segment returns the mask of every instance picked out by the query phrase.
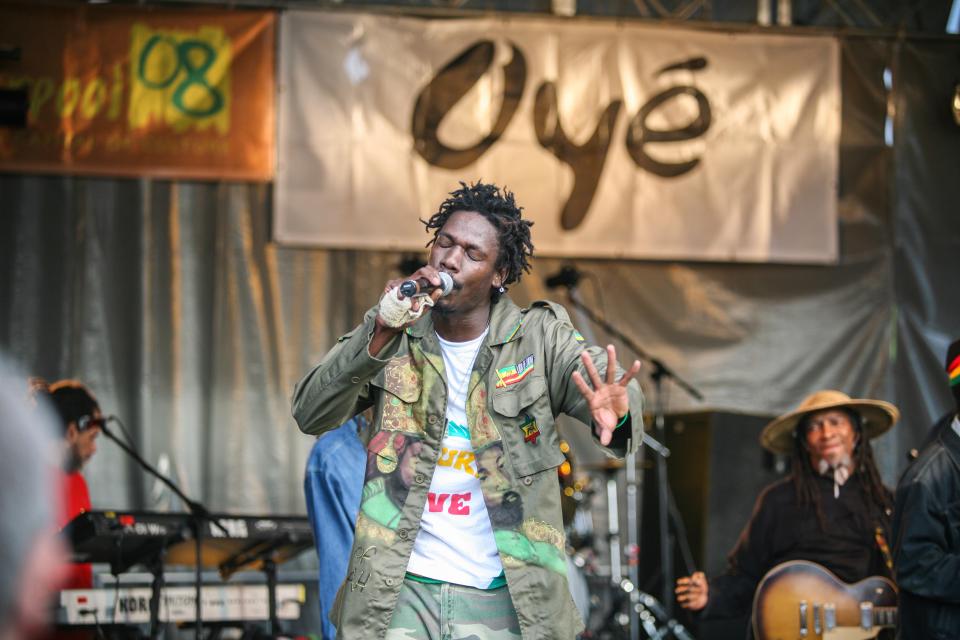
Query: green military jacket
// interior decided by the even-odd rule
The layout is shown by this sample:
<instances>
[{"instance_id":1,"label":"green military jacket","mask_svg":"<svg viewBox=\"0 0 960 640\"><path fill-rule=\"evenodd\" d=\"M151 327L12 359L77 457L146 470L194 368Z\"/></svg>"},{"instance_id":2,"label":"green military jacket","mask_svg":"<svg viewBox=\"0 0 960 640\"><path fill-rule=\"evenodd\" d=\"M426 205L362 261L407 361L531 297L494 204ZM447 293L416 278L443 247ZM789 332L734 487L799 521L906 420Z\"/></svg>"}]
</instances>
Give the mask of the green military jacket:
<instances>
[{"instance_id":1,"label":"green military jacket","mask_svg":"<svg viewBox=\"0 0 960 640\"><path fill-rule=\"evenodd\" d=\"M557 467L564 462L554 417L562 412L590 425L589 406L570 376L577 369L590 381L578 356L585 348L562 306L540 301L522 310L505 296L492 306L488 335L479 350L470 379L466 409L475 465L511 596L525 640L573 638L584 628L568 591ZM383 639L401 588L444 436L447 394L442 354L428 313L372 358L368 350L377 309L368 310L363 323L345 336L295 388L292 413L303 432L317 435L371 406L375 409L372 432L368 435L366 477L347 576L330 615L341 639ZM637 449L642 439L642 394L636 381L629 382L630 419L616 431L607 451L620 456ZM606 351L594 346L588 350L602 377L606 369Z\"/></svg>"}]
</instances>

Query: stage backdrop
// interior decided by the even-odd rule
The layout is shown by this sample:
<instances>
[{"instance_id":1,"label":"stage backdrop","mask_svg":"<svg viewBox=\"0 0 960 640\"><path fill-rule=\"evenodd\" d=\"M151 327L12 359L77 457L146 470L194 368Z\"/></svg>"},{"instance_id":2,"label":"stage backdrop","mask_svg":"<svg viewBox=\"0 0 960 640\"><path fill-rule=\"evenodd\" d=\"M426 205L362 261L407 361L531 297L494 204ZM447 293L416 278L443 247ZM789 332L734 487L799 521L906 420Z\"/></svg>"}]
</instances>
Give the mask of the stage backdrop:
<instances>
[{"instance_id":1,"label":"stage backdrop","mask_svg":"<svg viewBox=\"0 0 960 640\"><path fill-rule=\"evenodd\" d=\"M0 128L0 171L88 173L93 174L267 180L273 178L275 139L273 102L275 19L272 12L143 10L108 7L42 7L12 5L0 7L0 43L13 47L15 60L0 61L0 88L24 90L30 102L26 128Z\"/></svg>"},{"instance_id":2,"label":"stage backdrop","mask_svg":"<svg viewBox=\"0 0 960 640\"><path fill-rule=\"evenodd\" d=\"M378 249L412 249L424 246L420 218L429 216L458 181L482 179L511 187L535 222L538 254L562 256L830 263L837 259L837 185L840 108L838 46L832 38L708 33L599 22L517 19L423 20L411 18L290 11L280 18L279 163L275 194L274 239L285 244Z\"/></svg>"},{"instance_id":3,"label":"stage backdrop","mask_svg":"<svg viewBox=\"0 0 960 640\"><path fill-rule=\"evenodd\" d=\"M167 457L187 493L219 511L257 513L303 512L302 471L313 439L300 434L289 413L293 385L375 303L385 281L402 273L397 252L299 249L279 246L270 240L270 187L266 184L121 179L1 173L0 182L0 347L27 372L52 380L75 376L94 388L105 412L122 417L144 457L155 464ZM769 415L785 412L812 390L827 388L894 402L903 411L900 424L875 442L885 480L892 486L907 463L905 452L924 441L929 426L953 404L942 366L947 343L960 334L960 298L956 294L957 257L960 253L960 164L953 162L960 136L949 109L952 75L960 49L957 43L856 38L842 40L843 112L840 147L839 261L832 266L579 259L575 265L593 276L581 282L580 297L697 387L706 399L698 404L671 382L663 387L668 412L714 409ZM154 485L113 444L103 442L85 471L96 508L169 508L169 495L150 492ZM509 292L519 304L542 298L565 299L561 291L546 289L543 279L561 267L562 259L537 257L533 271ZM588 428L568 430L579 464L602 464L605 455L590 443ZM573 322L591 343L615 342L624 360L632 355L627 347L572 310ZM761 453L757 439L723 432L747 456ZM896 105L894 148L883 143L889 97ZM889 95L882 86L886 67L902 70ZM649 362L638 377L652 400Z\"/></svg>"}]
</instances>

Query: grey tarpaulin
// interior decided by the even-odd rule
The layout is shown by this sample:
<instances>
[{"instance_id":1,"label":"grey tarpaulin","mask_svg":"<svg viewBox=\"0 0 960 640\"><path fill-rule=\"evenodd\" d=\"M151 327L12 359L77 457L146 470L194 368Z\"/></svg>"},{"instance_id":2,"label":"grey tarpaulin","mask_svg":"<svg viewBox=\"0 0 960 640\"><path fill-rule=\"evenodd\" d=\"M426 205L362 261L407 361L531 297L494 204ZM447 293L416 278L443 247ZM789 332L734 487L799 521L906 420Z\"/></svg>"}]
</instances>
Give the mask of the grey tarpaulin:
<instances>
[{"instance_id":1,"label":"grey tarpaulin","mask_svg":"<svg viewBox=\"0 0 960 640\"><path fill-rule=\"evenodd\" d=\"M899 406L908 416L907 428L894 433L901 450L917 445L917 437L936 418L954 406L944 379L944 362L948 344L960 337L960 123L956 123L949 107L960 82L960 43L903 43L895 76L895 175L893 202L896 218L893 235L895 239L894 283L897 314L897 354L891 381Z\"/></svg>"}]
</instances>

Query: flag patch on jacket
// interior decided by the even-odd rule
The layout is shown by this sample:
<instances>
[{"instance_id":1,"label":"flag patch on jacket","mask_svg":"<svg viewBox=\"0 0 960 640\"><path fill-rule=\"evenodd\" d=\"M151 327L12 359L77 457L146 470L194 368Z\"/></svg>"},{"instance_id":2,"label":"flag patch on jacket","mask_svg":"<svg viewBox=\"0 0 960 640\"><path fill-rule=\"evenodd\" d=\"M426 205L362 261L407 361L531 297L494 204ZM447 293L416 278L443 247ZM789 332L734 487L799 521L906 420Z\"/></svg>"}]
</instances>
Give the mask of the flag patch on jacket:
<instances>
[{"instance_id":1,"label":"flag patch on jacket","mask_svg":"<svg viewBox=\"0 0 960 640\"><path fill-rule=\"evenodd\" d=\"M498 380L496 384L496 388L501 388L515 384L523 380L534 368L534 355L532 354L525 358L519 363L502 368L497 371Z\"/></svg>"},{"instance_id":2,"label":"flag patch on jacket","mask_svg":"<svg viewBox=\"0 0 960 640\"><path fill-rule=\"evenodd\" d=\"M521 427L525 442L536 444L537 440L541 433L534 418L528 415L525 415L525 420Z\"/></svg>"}]
</instances>

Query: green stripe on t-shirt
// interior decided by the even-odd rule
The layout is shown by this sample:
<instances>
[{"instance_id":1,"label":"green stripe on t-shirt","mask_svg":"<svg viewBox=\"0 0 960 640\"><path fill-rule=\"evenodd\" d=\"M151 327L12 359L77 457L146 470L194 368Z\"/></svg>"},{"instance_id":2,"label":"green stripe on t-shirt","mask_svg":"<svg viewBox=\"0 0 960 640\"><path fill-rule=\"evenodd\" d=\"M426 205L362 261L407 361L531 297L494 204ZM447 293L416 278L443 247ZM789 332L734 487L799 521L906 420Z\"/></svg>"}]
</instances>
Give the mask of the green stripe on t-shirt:
<instances>
[{"instance_id":1,"label":"green stripe on t-shirt","mask_svg":"<svg viewBox=\"0 0 960 640\"><path fill-rule=\"evenodd\" d=\"M450 437L460 437L469 440L470 436L469 428L466 426L458 424L452 421L448 420L447 425L447 435Z\"/></svg>"},{"instance_id":2,"label":"green stripe on t-shirt","mask_svg":"<svg viewBox=\"0 0 960 640\"><path fill-rule=\"evenodd\" d=\"M444 581L434 579L409 572L405 572L405 578L419 583L426 584L442 584Z\"/></svg>"},{"instance_id":3,"label":"green stripe on t-shirt","mask_svg":"<svg viewBox=\"0 0 960 640\"><path fill-rule=\"evenodd\" d=\"M507 584L505 575L503 571L501 571L501 574L494 578L491 582L485 589L489 590L500 588Z\"/></svg>"}]
</instances>

